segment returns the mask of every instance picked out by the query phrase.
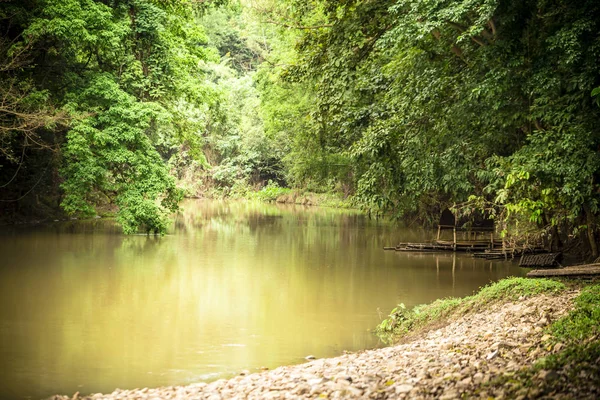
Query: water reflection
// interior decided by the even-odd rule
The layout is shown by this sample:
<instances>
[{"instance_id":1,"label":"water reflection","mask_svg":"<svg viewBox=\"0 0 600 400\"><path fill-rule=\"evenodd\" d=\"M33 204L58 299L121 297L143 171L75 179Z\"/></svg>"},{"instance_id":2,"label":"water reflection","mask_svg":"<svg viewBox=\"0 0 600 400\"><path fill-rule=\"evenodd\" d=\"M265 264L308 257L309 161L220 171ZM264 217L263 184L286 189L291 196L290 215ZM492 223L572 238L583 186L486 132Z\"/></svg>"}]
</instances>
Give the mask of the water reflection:
<instances>
[{"instance_id":1,"label":"water reflection","mask_svg":"<svg viewBox=\"0 0 600 400\"><path fill-rule=\"evenodd\" d=\"M171 234L161 238L123 235L112 221L71 222L6 232L0 236L1 265L0 270L0 366L5 373L0 376L0 398L44 397L54 393L111 391L116 387L126 388L180 384L229 376L243 370L299 362L308 354L324 357L378 345L377 339L368 331L380 321L378 309L386 313L398 302L411 306L441 297L466 295L489 281L520 273L514 264L476 260L464 255L384 252L382 247L399 242L424 240L428 231L401 229L385 221L373 221L352 211L271 205L261 203L189 201L176 220Z\"/></svg>"}]
</instances>

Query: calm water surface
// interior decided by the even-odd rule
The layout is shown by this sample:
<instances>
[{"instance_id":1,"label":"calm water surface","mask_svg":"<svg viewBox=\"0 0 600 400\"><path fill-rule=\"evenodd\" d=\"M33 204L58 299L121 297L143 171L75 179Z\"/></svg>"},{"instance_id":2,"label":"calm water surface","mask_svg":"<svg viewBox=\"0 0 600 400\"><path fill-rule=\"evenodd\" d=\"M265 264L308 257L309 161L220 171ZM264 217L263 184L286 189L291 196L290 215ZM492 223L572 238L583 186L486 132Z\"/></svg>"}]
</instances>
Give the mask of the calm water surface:
<instances>
[{"instance_id":1,"label":"calm water surface","mask_svg":"<svg viewBox=\"0 0 600 400\"><path fill-rule=\"evenodd\" d=\"M248 370L300 362L309 354L324 357L381 345L369 331L399 302L412 306L442 297L468 295L482 285L506 276L523 274L516 265L504 262L485 262L463 255L383 252L382 246L430 238L431 232L399 228L391 223L374 221L350 211L238 202L187 201L170 234L164 237L124 236L113 222L104 220L64 222L20 229L5 229L0 234L0 392L2 398L43 398L56 393L110 392L116 388L152 387L214 380Z\"/></svg>"}]
</instances>

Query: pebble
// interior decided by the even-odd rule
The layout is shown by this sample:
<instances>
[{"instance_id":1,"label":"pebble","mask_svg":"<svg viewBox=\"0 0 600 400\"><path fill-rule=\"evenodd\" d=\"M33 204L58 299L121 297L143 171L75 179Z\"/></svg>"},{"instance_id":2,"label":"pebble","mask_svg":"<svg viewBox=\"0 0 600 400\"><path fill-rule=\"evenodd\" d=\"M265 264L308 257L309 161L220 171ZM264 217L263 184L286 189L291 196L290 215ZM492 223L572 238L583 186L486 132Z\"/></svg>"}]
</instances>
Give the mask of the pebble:
<instances>
[{"instance_id":1,"label":"pebble","mask_svg":"<svg viewBox=\"0 0 600 400\"><path fill-rule=\"evenodd\" d=\"M414 387L414 386L407 384L403 384L398 386L395 388L396 395L397 394L409 393Z\"/></svg>"},{"instance_id":2,"label":"pebble","mask_svg":"<svg viewBox=\"0 0 600 400\"><path fill-rule=\"evenodd\" d=\"M554 380L558 378L558 374L555 371L551 370L541 370L538 374L538 378L549 381Z\"/></svg>"}]
</instances>

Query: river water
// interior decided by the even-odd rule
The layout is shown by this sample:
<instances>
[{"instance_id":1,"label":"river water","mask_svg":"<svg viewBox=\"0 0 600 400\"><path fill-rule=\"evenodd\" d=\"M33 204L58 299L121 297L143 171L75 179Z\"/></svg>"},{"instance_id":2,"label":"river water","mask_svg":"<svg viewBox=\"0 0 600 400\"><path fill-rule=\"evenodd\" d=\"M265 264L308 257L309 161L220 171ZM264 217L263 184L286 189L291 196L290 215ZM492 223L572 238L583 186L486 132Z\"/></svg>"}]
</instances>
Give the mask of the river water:
<instances>
[{"instance_id":1,"label":"river water","mask_svg":"<svg viewBox=\"0 0 600 400\"><path fill-rule=\"evenodd\" d=\"M431 231L401 228L389 222L371 220L353 211L246 202L186 201L169 234L163 237L124 236L111 220L57 222L36 227L4 228L0 235L0 398L43 398L56 393L74 394L182 384L229 377L242 371L302 362L305 356L327 357L382 345L370 331L399 302L409 307L443 297L469 295L480 286L510 275L524 275L514 263L477 261L468 255L399 253L381 250L385 245L430 239Z\"/></svg>"}]
</instances>

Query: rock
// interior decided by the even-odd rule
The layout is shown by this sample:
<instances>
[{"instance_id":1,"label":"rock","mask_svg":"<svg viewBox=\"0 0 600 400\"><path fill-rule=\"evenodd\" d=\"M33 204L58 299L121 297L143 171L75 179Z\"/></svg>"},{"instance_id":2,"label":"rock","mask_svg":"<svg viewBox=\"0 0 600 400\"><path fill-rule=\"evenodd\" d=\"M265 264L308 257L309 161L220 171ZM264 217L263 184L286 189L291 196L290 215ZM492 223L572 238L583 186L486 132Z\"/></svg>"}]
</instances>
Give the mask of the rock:
<instances>
[{"instance_id":1,"label":"rock","mask_svg":"<svg viewBox=\"0 0 600 400\"><path fill-rule=\"evenodd\" d=\"M317 358L313 355L309 355L304 358L307 360L314 360Z\"/></svg>"},{"instance_id":2,"label":"rock","mask_svg":"<svg viewBox=\"0 0 600 400\"><path fill-rule=\"evenodd\" d=\"M364 391L360 389L352 386L347 387L343 393L349 397L362 398L363 392Z\"/></svg>"},{"instance_id":3,"label":"rock","mask_svg":"<svg viewBox=\"0 0 600 400\"><path fill-rule=\"evenodd\" d=\"M342 391L349 387L351 383L348 381L344 379L339 379L341 380L336 380L332 387L333 390Z\"/></svg>"},{"instance_id":4,"label":"rock","mask_svg":"<svg viewBox=\"0 0 600 400\"><path fill-rule=\"evenodd\" d=\"M353 381L352 377L351 377L347 375L339 375L335 377L335 380L343 380L352 383Z\"/></svg>"},{"instance_id":5,"label":"rock","mask_svg":"<svg viewBox=\"0 0 600 400\"><path fill-rule=\"evenodd\" d=\"M498 355L499 351L500 350L496 350L492 352L487 355L486 358L488 361L493 359Z\"/></svg>"},{"instance_id":6,"label":"rock","mask_svg":"<svg viewBox=\"0 0 600 400\"><path fill-rule=\"evenodd\" d=\"M536 324L536 326L540 327L544 327L544 326L548 325L548 319L546 317L542 317Z\"/></svg>"},{"instance_id":7,"label":"rock","mask_svg":"<svg viewBox=\"0 0 600 400\"><path fill-rule=\"evenodd\" d=\"M532 399L540 397L541 393L542 395L542 390L541 390L538 388L533 388L528 391L527 397Z\"/></svg>"},{"instance_id":8,"label":"rock","mask_svg":"<svg viewBox=\"0 0 600 400\"><path fill-rule=\"evenodd\" d=\"M396 394L398 394L409 393L414 387L413 385L407 384L402 384L397 386L396 385L395 390Z\"/></svg>"},{"instance_id":9,"label":"rock","mask_svg":"<svg viewBox=\"0 0 600 400\"><path fill-rule=\"evenodd\" d=\"M451 389L444 391L444 392L439 398L439 400L451 400L460 398L459 392L453 389Z\"/></svg>"},{"instance_id":10,"label":"rock","mask_svg":"<svg viewBox=\"0 0 600 400\"><path fill-rule=\"evenodd\" d=\"M310 392L310 386L303 384L301 384L297 386L293 392L293 393L301 396Z\"/></svg>"},{"instance_id":11,"label":"rock","mask_svg":"<svg viewBox=\"0 0 600 400\"><path fill-rule=\"evenodd\" d=\"M564 344L559 342L554 345L553 351L556 352L560 352L561 350L564 346Z\"/></svg>"},{"instance_id":12,"label":"rock","mask_svg":"<svg viewBox=\"0 0 600 400\"><path fill-rule=\"evenodd\" d=\"M473 383L473 379L471 377L467 377L461 380L457 383L457 387L463 388L467 388L468 387Z\"/></svg>"},{"instance_id":13,"label":"rock","mask_svg":"<svg viewBox=\"0 0 600 400\"><path fill-rule=\"evenodd\" d=\"M558 374L555 371L551 370L542 370L537 374L538 378L547 381L552 381L557 379L558 378Z\"/></svg>"},{"instance_id":14,"label":"rock","mask_svg":"<svg viewBox=\"0 0 600 400\"><path fill-rule=\"evenodd\" d=\"M316 378L308 381L308 384L312 387L319 385L323 383L327 382L327 379L323 378Z\"/></svg>"}]
</instances>

